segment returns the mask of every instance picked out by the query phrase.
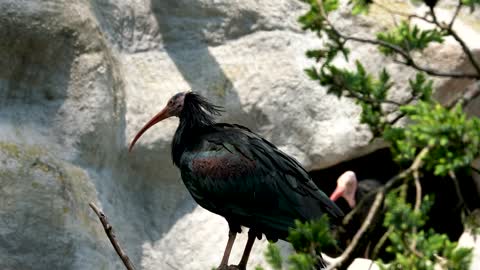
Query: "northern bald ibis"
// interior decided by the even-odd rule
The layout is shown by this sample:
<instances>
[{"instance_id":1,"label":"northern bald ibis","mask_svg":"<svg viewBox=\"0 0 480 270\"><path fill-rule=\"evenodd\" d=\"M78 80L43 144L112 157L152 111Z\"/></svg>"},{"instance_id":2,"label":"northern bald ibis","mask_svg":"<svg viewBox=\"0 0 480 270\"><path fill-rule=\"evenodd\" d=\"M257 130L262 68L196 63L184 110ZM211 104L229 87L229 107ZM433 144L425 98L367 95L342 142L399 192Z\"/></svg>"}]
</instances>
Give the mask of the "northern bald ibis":
<instances>
[{"instance_id":1,"label":"northern bald ibis","mask_svg":"<svg viewBox=\"0 0 480 270\"><path fill-rule=\"evenodd\" d=\"M337 186L333 193L329 196L332 201L335 201L342 197L346 200L349 206L353 209L357 204L360 201L368 194L376 189L382 185L381 183L373 179L369 179L363 180L359 182L356 177L356 174L352 171L345 171L337 180Z\"/></svg>"},{"instance_id":2,"label":"northern bald ibis","mask_svg":"<svg viewBox=\"0 0 480 270\"><path fill-rule=\"evenodd\" d=\"M375 195L374 191L382 185L379 181L369 179L358 181L356 175L353 171L345 171L337 180L337 186L333 193L329 196L332 201L336 201L340 198L344 198L351 209L344 209L347 211L353 210L363 199L366 202L358 209L356 211L350 220L337 228L336 234L338 243L341 249L345 248L354 236L367 216L371 206L373 203ZM363 241L358 245L364 247L364 249L358 248L356 251L358 255L367 258L371 258L372 249L370 243L376 243L381 238L383 231L383 226L379 228L370 228L371 234L370 232L369 241ZM375 227L377 223L373 221L371 226Z\"/></svg>"},{"instance_id":3,"label":"northern bald ibis","mask_svg":"<svg viewBox=\"0 0 480 270\"><path fill-rule=\"evenodd\" d=\"M228 259L237 233L241 233L241 225L250 228L246 246L238 268L245 269L251 249L256 237L260 238L263 233L269 240L286 239L289 228L294 227L294 219L304 221L318 218L326 214L333 220L338 220L344 213L315 185L304 168L293 158L281 151L271 143L248 129L239 125L214 122L214 116L219 115L222 109L210 103L205 98L194 92L182 92L173 96L168 102L165 108L152 118L136 135L129 147L130 152L142 134L155 124L169 117L175 116L179 118L180 122L173 139L171 151L173 162L180 170L182 179L191 195L199 205L212 212L225 217L229 225L229 237L219 269L228 269Z\"/></svg>"}]
</instances>

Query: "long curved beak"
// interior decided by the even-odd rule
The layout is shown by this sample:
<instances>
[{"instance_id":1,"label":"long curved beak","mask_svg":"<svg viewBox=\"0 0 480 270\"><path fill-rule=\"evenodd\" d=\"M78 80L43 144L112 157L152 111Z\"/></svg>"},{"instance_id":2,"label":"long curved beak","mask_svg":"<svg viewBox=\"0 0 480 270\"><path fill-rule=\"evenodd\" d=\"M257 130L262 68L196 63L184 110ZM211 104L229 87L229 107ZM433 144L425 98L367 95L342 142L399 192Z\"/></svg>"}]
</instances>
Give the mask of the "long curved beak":
<instances>
[{"instance_id":1,"label":"long curved beak","mask_svg":"<svg viewBox=\"0 0 480 270\"><path fill-rule=\"evenodd\" d=\"M149 121L145 124L143 128L138 132L132 141L129 146L129 151L130 153L133 148L133 147L139 138L151 127L161 121L171 116L168 110L168 107L166 107L163 109Z\"/></svg>"},{"instance_id":2,"label":"long curved beak","mask_svg":"<svg viewBox=\"0 0 480 270\"><path fill-rule=\"evenodd\" d=\"M333 201L335 201L341 197L345 191L345 187L343 186L341 186L337 185L336 189L334 191L330 196L330 199Z\"/></svg>"}]
</instances>

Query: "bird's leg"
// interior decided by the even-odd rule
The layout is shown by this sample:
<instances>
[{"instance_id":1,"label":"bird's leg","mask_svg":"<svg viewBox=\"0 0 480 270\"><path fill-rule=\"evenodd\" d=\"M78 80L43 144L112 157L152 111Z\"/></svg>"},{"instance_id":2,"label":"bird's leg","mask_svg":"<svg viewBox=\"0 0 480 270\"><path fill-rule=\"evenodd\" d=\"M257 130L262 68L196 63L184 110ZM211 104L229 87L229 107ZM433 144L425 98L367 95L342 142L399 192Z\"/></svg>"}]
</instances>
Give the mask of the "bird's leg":
<instances>
[{"instance_id":1,"label":"bird's leg","mask_svg":"<svg viewBox=\"0 0 480 270\"><path fill-rule=\"evenodd\" d=\"M249 256L256 238L258 235L258 233L252 229L250 229L248 233L248 239L246 244L245 249L239 264L238 265L238 269L241 270L246 270L246 266L249 258Z\"/></svg>"},{"instance_id":2,"label":"bird's leg","mask_svg":"<svg viewBox=\"0 0 480 270\"><path fill-rule=\"evenodd\" d=\"M229 231L229 236L226 248L225 249L223 257L220 266L216 269L219 270L228 269L228 262L231 251L232 248L236 237L237 232L236 232L231 229Z\"/></svg>"}]
</instances>

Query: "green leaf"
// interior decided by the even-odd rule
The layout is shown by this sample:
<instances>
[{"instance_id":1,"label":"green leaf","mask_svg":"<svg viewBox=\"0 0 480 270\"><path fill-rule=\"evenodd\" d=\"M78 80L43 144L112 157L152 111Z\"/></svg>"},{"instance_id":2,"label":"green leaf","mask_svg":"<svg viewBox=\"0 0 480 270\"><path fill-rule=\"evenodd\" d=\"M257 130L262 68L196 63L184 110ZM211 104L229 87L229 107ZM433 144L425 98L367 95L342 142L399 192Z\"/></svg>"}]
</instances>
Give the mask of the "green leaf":
<instances>
[{"instance_id":1,"label":"green leaf","mask_svg":"<svg viewBox=\"0 0 480 270\"><path fill-rule=\"evenodd\" d=\"M371 0L352 0L351 2L353 6L352 9L352 14L354 15L358 15L362 13L364 14L369 12L369 4L373 3L372 2Z\"/></svg>"},{"instance_id":2,"label":"green leaf","mask_svg":"<svg viewBox=\"0 0 480 270\"><path fill-rule=\"evenodd\" d=\"M270 266L275 270L282 270L282 260L279 248L274 243L270 243L267 245L267 249L265 253L265 257Z\"/></svg>"},{"instance_id":3,"label":"green leaf","mask_svg":"<svg viewBox=\"0 0 480 270\"><path fill-rule=\"evenodd\" d=\"M415 51L421 51L426 48L432 43L443 43L446 33L442 31L436 29L426 30L421 30L415 25L412 27L408 21L403 21L399 26L387 32L379 32L377 35L377 39L391 44L401 49L406 52ZM379 45L379 51L386 55L392 55L396 53L395 51L388 47Z\"/></svg>"},{"instance_id":4,"label":"green leaf","mask_svg":"<svg viewBox=\"0 0 480 270\"><path fill-rule=\"evenodd\" d=\"M289 269L292 270L309 270L314 269L314 260L309 254L301 253L290 255L289 260L290 265Z\"/></svg>"}]
</instances>

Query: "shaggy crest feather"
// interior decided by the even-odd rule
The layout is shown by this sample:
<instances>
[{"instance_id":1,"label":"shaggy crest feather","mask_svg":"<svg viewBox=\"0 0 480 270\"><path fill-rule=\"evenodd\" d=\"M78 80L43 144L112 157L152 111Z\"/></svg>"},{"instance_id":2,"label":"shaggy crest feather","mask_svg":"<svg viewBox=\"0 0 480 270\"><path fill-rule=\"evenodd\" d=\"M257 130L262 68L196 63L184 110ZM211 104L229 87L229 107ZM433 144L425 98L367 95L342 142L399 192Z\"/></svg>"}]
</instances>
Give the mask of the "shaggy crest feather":
<instances>
[{"instance_id":1,"label":"shaggy crest feather","mask_svg":"<svg viewBox=\"0 0 480 270\"><path fill-rule=\"evenodd\" d=\"M221 115L222 112L224 112L223 107L215 105L209 102L205 98L198 94L193 92L189 92L185 94L184 107L180 118L189 119L189 124L197 126L208 126L214 124L214 117Z\"/></svg>"}]
</instances>

